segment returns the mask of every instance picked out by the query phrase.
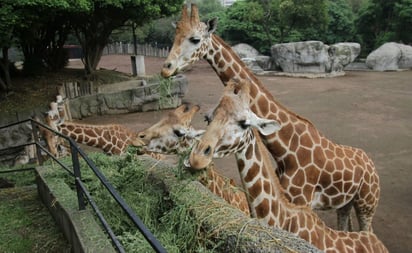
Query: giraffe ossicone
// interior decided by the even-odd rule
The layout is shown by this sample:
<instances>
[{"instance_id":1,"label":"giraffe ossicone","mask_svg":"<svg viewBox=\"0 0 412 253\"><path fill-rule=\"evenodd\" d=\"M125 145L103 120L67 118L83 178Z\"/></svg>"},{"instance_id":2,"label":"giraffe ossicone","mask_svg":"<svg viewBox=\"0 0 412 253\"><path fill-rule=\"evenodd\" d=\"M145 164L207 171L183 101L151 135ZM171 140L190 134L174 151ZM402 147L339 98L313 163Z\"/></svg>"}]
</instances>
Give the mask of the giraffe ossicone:
<instances>
[{"instance_id":1,"label":"giraffe ossicone","mask_svg":"<svg viewBox=\"0 0 412 253\"><path fill-rule=\"evenodd\" d=\"M182 154L191 149L194 144L204 132L204 130L197 130L192 127L191 122L197 111L201 108L197 105L193 106L184 104L170 112L158 122L148 128L136 133L142 144L143 151L156 158L151 152L163 154ZM198 180L214 194L222 198L227 202L250 217L249 207L246 196L243 190L236 186L234 181L218 173L214 165L210 165L204 173L199 176Z\"/></svg>"},{"instance_id":2,"label":"giraffe ossicone","mask_svg":"<svg viewBox=\"0 0 412 253\"><path fill-rule=\"evenodd\" d=\"M255 115L250 110L248 104L249 86L242 81L239 86L240 91L234 92L235 84L229 83L225 89L224 94L210 117L211 121L200 141L193 148L190 155L189 162L193 168L198 169L204 168L212 161L212 157L221 157L235 154L240 175L247 194L252 216L262 221L265 225L277 227L295 234L325 252L345 253L349 252L378 253L389 252L384 245L373 232L366 231L354 232L337 231L330 228L309 208L305 206L298 206L292 203L285 197L285 193L275 172L267 150L259 134L266 134L271 131L279 131L279 126L275 120L262 124L254 119ZM266 129L266 123L274 126Z\"/></svg>"},{"instance_id":3,"label":"giraffe ossicone","mask_svg":"<svg viewBox=\"0 0 412 253\"><path fill-rule=\"evenodd\" d=\"M315 209L337 209L338 223L338 228L342 230L351 230L350 211L354 207L358 220L360 230L372 231L372 219L377 207L380 194L379 176L372 161L363 150L337 144L328 139L308 120L294 113L278 102L274 98L261 82L246 66L235 52L223 40L213 33L217 24L216 19L205 23L199 21L197 6L192 3L190 17L187 6L183 7L181 20L177 22L175 38L172 48L165 62L161 73L165 78L184 70L185 67L201 59L206 59L224 84L231 79L248 80L250 102L249 107L259 117L278 121L282 128L273 134L262 136L265 144L278 165L277 170L282 186L286 189L287 198L297 205L307 205Z\"/></svg>"}]
</instances>

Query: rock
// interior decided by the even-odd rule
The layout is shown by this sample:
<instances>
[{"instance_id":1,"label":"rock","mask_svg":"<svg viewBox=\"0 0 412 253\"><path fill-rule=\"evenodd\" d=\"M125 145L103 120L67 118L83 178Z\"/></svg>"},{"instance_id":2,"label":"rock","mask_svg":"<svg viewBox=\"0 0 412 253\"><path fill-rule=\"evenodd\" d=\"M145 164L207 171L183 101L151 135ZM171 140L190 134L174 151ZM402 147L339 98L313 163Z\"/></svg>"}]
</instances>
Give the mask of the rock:
<instances>
[{"instance_id":1,"label":"rock","mask_svg":"<svg viewBox=\"0 0 412 253\"><path fill-rule=\"evenodd\" d=\"M263 72L263 70L259 65L255 58L242 58L242 60L250 70L254 73L258 73Z\"/></svg>"},{"instance_id":2,"label":"rock","mask_svg":"<svg viewBox=\"0 0 412 253\"><path fill-rule=\"evenodd\" d=\"M271 47L271 52L273 60L277 66L279 66L282 71L293 73L319 73L342 72L344 67L353 62L360 52L360 44L356 43L339 43L329 46L320 41L306 41L302 42L298 42L277 44Z\"/></svg>"},{"instance_id":3,"label":"rock","mask_svg":"<svg viewBox=\"0 0 412 253\"><path fill-rule=\"evenodd\" d=\"M255 57L261 54L256 50L256 49L249 45L245 43L241 43L232 47L232 51L233 49L238 55L241 59L244 58L257 58Z\"/></svg>"},{"instance_id":4,"label":"rock","mask_svg":"<svg viewBox=\"0 0 412 253\"><path fill-rule=\"evenodd\" d=\"M255 57L256 62L258 66L264 70L268 70L272 69L272 61L270 56L259 55Z\"/></svg>"},{"instance_id":5,"label":"rock","mask_svg":"<svg viewBox=\"0 0 412 253\"><path fill-rule=\"evenodd\" d=\"M344 67L348 65L353 62L360 53L361 49L361 47L359 43L338 43L330 46L328 50L329 54L329 59L330 63L329 72L338 72L343 71Z\"/></svg>"},{"instance_id":6,"label":"rock","mask_svg":"<svg viewBox=\"0 0 412 253\"><path fill-rule=\"evenodd\" d=\"M412 46L410 46L393 42L389 42L384 44L380 47L369 54L366 60L366 65L370 68L377 71L387 71L412 68Z\"/></svg>"},{"instance_id":7,"label":"rock","mask_svg":"<svg viewBox=\"0 0 412 253\"><path fill-rule=\"evenodd\" d=\"M149 82L142 86L140 81L126 82L119 83L108 85L99 89L100 93L96 94L72 98L68 102L72 118L77 119L93 115L115 114L124 113L174 108L181 104L181 98L188 92L188 81L186 77L182 75L178 75L169 81L162 84L161 86L159 82Z\"/></svg>"},{"instance_id":8,"label":"rock","mask_svg":"<svg viewBox=\"0 0 412 253\"><path fill-rule=\"evenodd\" d=\"M271 53L277 66L278 65L284 72L289 72L296 73L294 72L307 73L322 73L327 72L329 63L329 57L327 49L323 42L319 41L306 41L304 42L299 42L276 44L271 47Z\"/></svg>"}]
</instances>

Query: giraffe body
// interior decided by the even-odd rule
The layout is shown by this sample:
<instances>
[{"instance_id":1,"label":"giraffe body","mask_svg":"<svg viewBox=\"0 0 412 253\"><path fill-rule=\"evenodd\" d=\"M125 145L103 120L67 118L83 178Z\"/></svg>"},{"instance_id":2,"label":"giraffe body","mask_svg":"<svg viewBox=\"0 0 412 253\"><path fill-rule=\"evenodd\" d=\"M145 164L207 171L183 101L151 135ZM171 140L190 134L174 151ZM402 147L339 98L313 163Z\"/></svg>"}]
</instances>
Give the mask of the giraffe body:
<instances>
[{"instance_id":1,"label":"giraffe body","mask_svg":"<svg viewBox=\"0 0 412 253\"><path fill-rule=\"evenodd\" d=\"M102 149L105 153L113 155L119 155L124 153L129 145L141 145L140 141L136 138L136 134L122 125L115 124L107 125L97 125L83 124L66 121L64 111L56 103L52 103L51 110L46 113L45 121L48 126L61 133L68 136L78 143L84 144ZM59 137L48 131L44 131L44 135L48 144L50 150L55 156L58 152L58 148L62 144L58 141Z\"/></svg>"},{"instance_id":2,"label":"giraffe body","mask_svg":"<svg viewBox=\"0 0 412 253\"><path fill-rule=\"evenodd\" d=\"M190 165L196 169L201 169L211 162L212 157L221 157L235 154L243 185L247 192L252 215L261 220L265 224L283 229L297 235L325 252L376 252L388 252L382 242L370 231L351 232L337 231L330 228L309 208L305 206L298 206L290 202L285 196L285 191L281 185L270 160L269 154L261 137L273 133L281 128L278 122L258 117L249 109L248 86L244 85L236 86L229 83L223 97L212 115L210 125L198 143L192 150L189 161Z\"/></svg>"},{"instance_id":3,"label":"giraffe body","mask_svg":"<svg viewBox=\"0 0 412 253\"><path fill-rule=\"evenodd\" d=\"M133 139L136 136L131 131L123 126L115 124L107 125L95 125L81 124L70 122L66 122L62 124L57 126L58 130L63 134L68 136L78 143L84 144L102 149L107 154L119 155L125 152L128 146L132 144Z\"/></svg>"},{"instance_id":4,"label":"giraffe body","mask_svg":"<svg viewBox=\"0 0 412 253\"><path fill-rule=\"evenodd\" d=\"M196 130L191 126L191 122L196 112L200 109L199 106L193 106L190 110L188 105L182 105L170 113L152 126L144 130L140 131L137 135L140 140L144 145L144 149L146 153L152 152L166 154L178 154L186 152L194 145L195 139L203 133L203 130ZM249 207L244 190L236 186L234 181L218 173L214 165L210 165L201 175L198 179L205 186L214 194L222 198L227 202L250 217Z\"/></svg>"},{"instance_id":5,"label":"giraffe body","mask_svg":"<svg viewBox=\"0 0 412 253\"><path fill-rule=\"evenodd\" d=\"M249 80L250 109L259 117L276 120L281 124L281 130L267 136L262 136L265 144L278 165L277 171L281 184L286 190L286 194L289 200L298 205L306 205L318 209L337 209L339 229L349 230L350 209L354 206L361 230L372 230L371 223L376 209L380 194L379 178L373 163L363 150L336 144L322 135L310 121L290 111L274 99L270 93L245 65L233 50L220 38L212 33L216 28L216 18L205 23L199 21L196 6L192 4L191 16L189 17L186 6L183 8L181 20L177 24L174 44L162 70L162 76L168 77L182 71L191 64L202 58L208 61L224 84L230 79Z\"/></svg>"}]
</instances>

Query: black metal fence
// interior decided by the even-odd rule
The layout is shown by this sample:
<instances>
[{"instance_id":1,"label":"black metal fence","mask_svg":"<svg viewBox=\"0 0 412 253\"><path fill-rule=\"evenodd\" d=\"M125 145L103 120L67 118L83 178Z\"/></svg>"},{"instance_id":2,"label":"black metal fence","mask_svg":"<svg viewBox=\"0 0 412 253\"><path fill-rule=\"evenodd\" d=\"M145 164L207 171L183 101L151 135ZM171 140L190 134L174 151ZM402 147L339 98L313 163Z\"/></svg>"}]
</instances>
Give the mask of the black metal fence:
<instances>
[{"instance_id":1,"label":"black metal fence","mask_svg":"<svg viewBox=\"0 0 412 253\"><path fill-rule=\"evenodd\" d=\"M112 241L116 249L120 252L126 252L94 201L82 180L80 168L79 157L83 159L117 203L149 243L155 252L167 252L165 249L150 231L146 227L141 220L123 199L97 167L94 163L76 143L70 138L41 123L31 119L26 120L0 127L0 130L20 124L26 124L30 122L32 126L34 141L26 144L0 149L1 152L11 149L21 148L27 145L36 145L37 160L40 165L43 163L42 150L49 157L55 161L68 173L73 177L76 186L79 210L83 210L86 208L85 201L89 203ZM48 149L41 144L39 140L38 131L39 127L41 127L66 140L67 140L70 145L72 164L71 163L73 169L71 169L58 160L54 155L50 153ZM34 168L26 169L13 169L0 172L1 173L7 173L31 170Z\"/></svg>"}]
</instances>

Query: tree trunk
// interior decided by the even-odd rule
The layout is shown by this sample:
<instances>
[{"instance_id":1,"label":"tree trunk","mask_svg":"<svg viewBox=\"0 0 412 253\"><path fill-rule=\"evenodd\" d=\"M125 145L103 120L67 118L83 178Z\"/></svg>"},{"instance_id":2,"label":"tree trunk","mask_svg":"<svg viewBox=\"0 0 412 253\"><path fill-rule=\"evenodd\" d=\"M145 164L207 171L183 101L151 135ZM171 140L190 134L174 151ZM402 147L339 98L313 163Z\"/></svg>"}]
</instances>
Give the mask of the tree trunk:
<instances>
[{"instance_id":1,"label":"tree trunk","mask_svg":"<svg viewBox=\"0 0 412 253\"><path fill-rule=\"evenodd\" d=\"M0 68L3 74L1 78L0 79L0 89L5 92L8 92L11 88L11 79L9 69L8 49L10 49L7 47L3 47L2 50L3 58L0 62Z\"/></svg>"}]
</instances>

